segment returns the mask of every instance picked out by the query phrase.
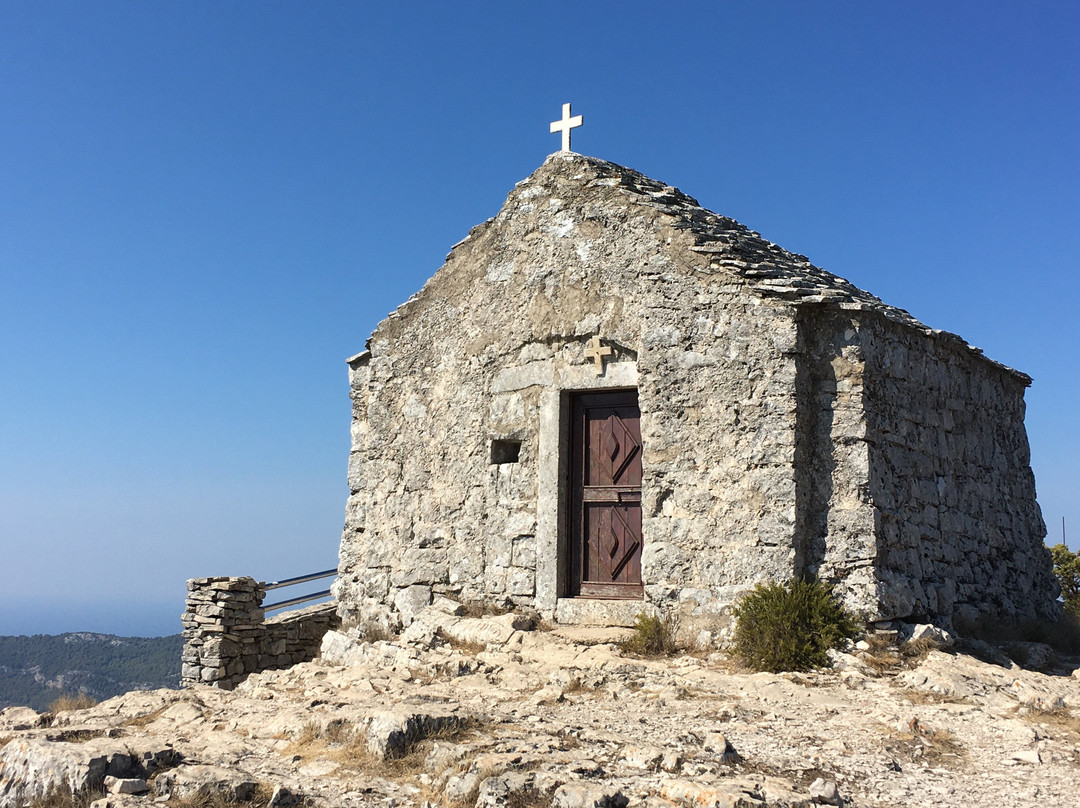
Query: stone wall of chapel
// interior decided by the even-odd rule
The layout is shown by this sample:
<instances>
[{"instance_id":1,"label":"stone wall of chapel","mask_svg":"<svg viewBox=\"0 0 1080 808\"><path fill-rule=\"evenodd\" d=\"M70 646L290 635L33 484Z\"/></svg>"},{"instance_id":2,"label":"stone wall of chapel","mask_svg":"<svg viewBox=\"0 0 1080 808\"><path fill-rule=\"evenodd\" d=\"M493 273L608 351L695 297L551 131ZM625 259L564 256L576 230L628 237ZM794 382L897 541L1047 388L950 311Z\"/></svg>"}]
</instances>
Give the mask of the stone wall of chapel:
<instances>
[{"instance_id":1,"label":"stone wall of chapel","mask_svg":"<svg viewBox=\"0 0 1080 808\"><path fill-rule=\"evenodd\" d=\"M643 511L643 573L650 600L678 608L685 630L710 627L716 616L759 580L787 580L795 571L795 395L797 328L791 307L758 299L734 284L726 286L714 277L708 286L685 276L659 274L648 279L639 370L644 452Z\"/></svg>"},{"instance_id":2,"label":"stone wall of chapel","mask_svg":"<svg viewBox=\"0 0 1080 808\"><path fill-rule=\"evenodd\" d=\"M867 357L866 394L870 443L870 494L877 509L879 595L884 616L928 615L948 619L956 614L970 619L983 611L1001 619L1054 616L1057 590L1044 538L1046 531L1036 499L1024 421L1024 383L1011 373L960 348L951 335L929 336L901 328L879 317L867 317L862 329Z\"/></svg>"},{"instance_id":3,"label":"stone wall of chapel","mask_svg":"<svg viewBox=\"0 0 1080 808\"><path fill-rule=\"evenodd\" d=\"M878 612L874 569L877 553L875 538L875 511L868 488L871 447L867 437L865 376L866 366L860 324L848 313L831 307L805 306L799 312L800 338L799 371L796 384L799 403L796 472L799 570L833 584L846 606L855 611L872 615Z\"/></svg>"},{"instance_id":4,"label":"stone wall of chapel","mask_svg":"<svg viewBox=\"0 0 1080 808\"><path fill-rule=\"evenodd\" d=\"M608 361L636 367L643 431L643 572L648 602L706 623L756 580L789 578L794 572L796 322L789 304L764 300L720 276L700 277L671 256L698 260L660 213L614 199L611 205L564 211L549 200L531 210L527 187L516 190L503 214L462 244L420 294L379 326L370 343L370 353L352 362L353 431L347 512L335 592L344 617L387 624L410 616L440 594L466 601L508 602L553 613L553 591L537 592L538 553L554 551L537 545L542 402L563 379L589 375L585 344L594 333L615 351ZM518 462L492 463L491 440L520 441Z\"/></svg>"}]
</instances>

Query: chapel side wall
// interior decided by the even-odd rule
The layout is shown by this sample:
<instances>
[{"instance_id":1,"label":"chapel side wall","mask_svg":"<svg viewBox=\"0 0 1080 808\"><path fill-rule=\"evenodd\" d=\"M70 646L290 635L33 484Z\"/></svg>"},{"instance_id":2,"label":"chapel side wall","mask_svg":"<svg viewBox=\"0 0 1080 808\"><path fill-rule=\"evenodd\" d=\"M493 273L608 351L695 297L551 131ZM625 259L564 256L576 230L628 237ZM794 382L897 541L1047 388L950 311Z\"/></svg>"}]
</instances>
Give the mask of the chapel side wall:
<instances>
[{"instance_id":1,"label":"chapel side wall","mask_svg":"<svg viewBox=\"0 0 1080 808\"><path fill-rule=\"evenodd\" d=\"M796 389L799 402L796 474L798 574L809 574L835 586L835 592L853 612L876 616L877 609L874 570L878 550L875 539L876 510L869 494L870 445L867 433L865 375L866 371L865 332L850 313L827 306L809 304L799 309L800 349Z\"/></svg>"},{"instance_id":2,"label":"chapel side wall","mask_svg":"<svg viewBox=\"0 0 1080 808\"><path fill-rule=\"evenodd\" d=\"M924 616L946 622L956 617L973 619L983 612L1001 620L1055 617L1057 593L1048 551L1042 542L1046 532L1036 496L1024 419L1024 382L1013 373L975 355L950 335L927 336L876 317L867 321L867 404L871 441L870 492L879 511L879 597L884 617Z\"/></svg>"}]
</instances>

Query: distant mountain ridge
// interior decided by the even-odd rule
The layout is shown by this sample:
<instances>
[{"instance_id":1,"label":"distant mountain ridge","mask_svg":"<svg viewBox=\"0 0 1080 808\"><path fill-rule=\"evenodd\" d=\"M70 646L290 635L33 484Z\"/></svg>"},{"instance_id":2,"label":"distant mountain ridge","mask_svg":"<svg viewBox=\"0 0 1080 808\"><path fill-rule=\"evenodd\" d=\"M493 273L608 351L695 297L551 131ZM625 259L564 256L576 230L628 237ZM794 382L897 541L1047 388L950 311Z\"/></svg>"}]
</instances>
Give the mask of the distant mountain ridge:
<instances>
[{"instance_id":1,"label":"distant mountain ridge","mask_svg":"<svg viewBox=\"0 0 1080 808\"><path fill-rule=\"evenodd\" d=\"M76 695L82 691L99 701L132 690L179 687L182 639L180 634L163 637L126 637L86 632L74 632L57 635L0 636L0 708L22 704L42 712L60 695Z\"/></svg>"}]
</instances>

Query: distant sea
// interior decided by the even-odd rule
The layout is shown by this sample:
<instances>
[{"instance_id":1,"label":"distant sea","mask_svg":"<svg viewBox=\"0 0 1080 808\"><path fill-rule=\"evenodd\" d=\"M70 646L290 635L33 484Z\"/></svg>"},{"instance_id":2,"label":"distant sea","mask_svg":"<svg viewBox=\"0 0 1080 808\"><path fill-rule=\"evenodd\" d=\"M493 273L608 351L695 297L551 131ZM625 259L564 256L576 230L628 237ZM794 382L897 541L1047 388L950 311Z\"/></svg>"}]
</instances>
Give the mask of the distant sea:
<instances>
[{"instance_id":1,"label":"distant sea","mask_svg":"<svg viewBox=\"0 0 1080 808\"><path fill-rule=\"evenodd\" d=\"M180 618L185 606L182 597L174 600L155 602L144 602L119 599L103 599L91 601L65 601L59 597L52 600L40 599L19 601L5 598L0 590L0 635L12 636L42 634L59 634L71 632L89 632L131 637L157 637L177 634L181 632Z\"/></svg>"}]
</instances>

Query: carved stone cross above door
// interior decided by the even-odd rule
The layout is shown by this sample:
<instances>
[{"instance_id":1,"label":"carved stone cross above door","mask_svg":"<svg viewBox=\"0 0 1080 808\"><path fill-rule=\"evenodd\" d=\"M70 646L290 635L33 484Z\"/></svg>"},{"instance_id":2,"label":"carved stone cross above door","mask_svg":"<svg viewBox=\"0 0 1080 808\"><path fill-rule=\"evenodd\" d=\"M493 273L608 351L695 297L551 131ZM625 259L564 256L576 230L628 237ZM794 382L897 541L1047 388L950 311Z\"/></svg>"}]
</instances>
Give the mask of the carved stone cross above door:
<instances>
[{"instance_id":1,"label":"carved stone cross above door","mask_svg":"<svg viewBox=\"0 0 1080 808\"><path fill-rule=\"evenodd\" d=\"M602 346L598 336L595 334L587 345L585 353L586 357L594 360L596 368L597 375L603 375L604 371L603 358L612 355L612 349L607 346Z\"/></svg>"}]
</instances>

